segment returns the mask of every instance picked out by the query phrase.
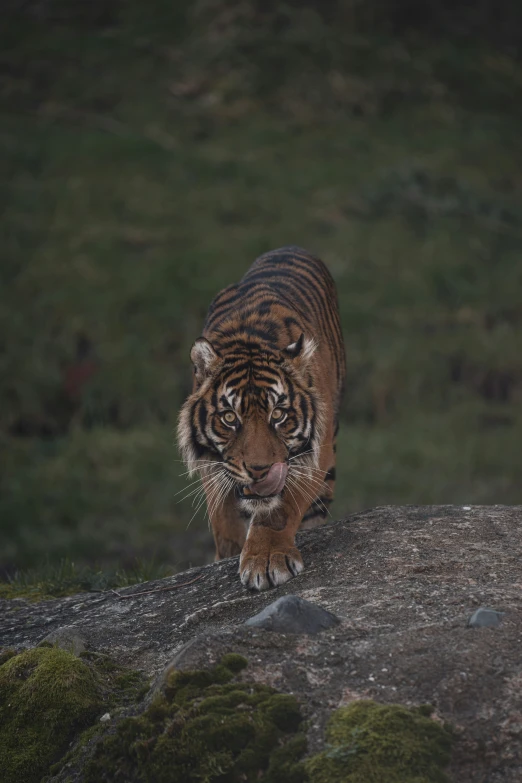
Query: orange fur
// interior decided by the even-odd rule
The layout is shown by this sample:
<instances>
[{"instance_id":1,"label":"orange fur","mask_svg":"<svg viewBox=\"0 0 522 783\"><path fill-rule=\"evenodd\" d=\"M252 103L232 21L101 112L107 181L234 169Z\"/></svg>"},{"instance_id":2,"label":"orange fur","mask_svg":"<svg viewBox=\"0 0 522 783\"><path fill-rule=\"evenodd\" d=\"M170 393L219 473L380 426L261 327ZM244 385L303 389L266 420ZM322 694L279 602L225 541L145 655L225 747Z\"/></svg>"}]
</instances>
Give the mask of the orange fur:
<instances>
[{"instance_id":1,"label":"orange fur","mask_svg":"<svg viewBox=\"0 0 522 783\"><path fill-rule=\"evenodd\" d=\"M251 589L262 589L285 582L303 569L303 560L295 545L296 530L322 522L335 487L335 440L345 373L344 350L334 283L325 265L302 249L291 247L275 250L257 259L240 282L224 290L212 301L202 335L193 346L191 356L194 367L194 390L181 409L178 432L181 451L190 470L201 473L218 559L240 553L240 580ZM268 491L288 469L284 488L265 497L258 487Z\"/></svg>"}]
</instances>

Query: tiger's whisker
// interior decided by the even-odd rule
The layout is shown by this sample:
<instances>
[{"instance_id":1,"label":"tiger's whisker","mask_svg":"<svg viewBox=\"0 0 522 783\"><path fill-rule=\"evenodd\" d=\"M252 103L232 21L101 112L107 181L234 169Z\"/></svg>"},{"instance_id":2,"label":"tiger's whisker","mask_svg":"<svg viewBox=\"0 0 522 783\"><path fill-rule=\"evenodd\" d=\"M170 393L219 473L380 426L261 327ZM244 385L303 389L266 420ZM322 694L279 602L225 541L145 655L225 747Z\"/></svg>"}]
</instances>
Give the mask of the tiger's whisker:
<instances>
[{"instance_id":1,"label":"tiger's whisker","mask_svg":"<svg viewBox=\"0 0 522 783\"><path fill-rule=\"evenodd\" d=\"M302 475L310 475L315 473L324 476L327 474L327 471L321 469L313 468L302 466L296 466L294 465L290 467L290 473Z\"/></svg>"},{"instance_id":2,"label":"tiger's whisker","mask_svg":"<svg viewBox=\"0 0 522 783\"><path fill-rule=\"evenodd\" d=\"M231 486L230 479L225 478L225 479L219 490L216 498L209 513L211 516L214 515L222 501L227 494L230 487Z\"/></svg>"},{"instance_id":3,"label":"tiger's whisker","mask_svg":"<svg viewBox=\"0 0 522 783\"><path fill-rule=\"evenodd\" d=\"M323 502L319 496L313 497L308 491L304 489L298 481L294 478L292 482L297 491L299 491L305 498L309 500L310 504L318 503L325 511L331 517L329 510ZM287 480L288 481L290 477L288 477Z\"/></svg>"},{"instance_id":4,"label":"tiger's whisker","mask_svg":"<svg viewBox=\"0 0 522 783\"><path fill-rule=\"evenodd\" d=\"M299 513L299 507L297 501L293 492L290 486L287 487L293 500L297 512Z\"/></svg>"},{"instance_id":5,"label":"tiger's whisker","mask_svg":"<svg viewBox=\"0 0 522 783\"><path fill-rule=\"evenodd\" d=\"M317 471L311 471L306 468L296 468L293 466L289 471L288 475L292 475L308 479L315 482L319 481L323 483L325 482L327 473L323 470Z\"/></svg>"},{"instance_id":6,"label":"tiger's whisker","mask_svg":"<svg viewBox=\"0 0 522 783\"><path fill-rule=\"evenodd\" d=\"M213 461L206 464L200 464L178 475L181 476L180 477L198 472L199 473L204 471L208 471L219 467L223 467L223 462L217 462Z\"/></svg>"},{"instance_id":7,"label":"tiger's whisker","mask_svg":"<svg viewBox=\"0 0 522 783\"><path fill-rule=\"evenodd\" d=\"M207 501L207 514L210 520L211 513L209 509L213 501L217 496L219 492L222 480L224 475L226 475L224 470L220 475L211 477L207 482L206 490L189 523L189 525L205 501Z\"/></svg>"},{"instance_id":8,"label":"tiger's whisker","mask_svg":"<svg viewBox=\"0 0 522 783\"><path fill-rule=\"evenodd\" d=\"M200 491L200 487L199 486L190 491L185 495L177 500L178 503L183 501L185 500L194 494L199 492ZM213 476L209 481L210 482L214 481L212 480L218 478L217 476ZM184 488L187 489L189 488Z\"/></svg>"},{"instance_id":9,"label":"tiger's whisker","mask_svg":"<svg viewBox=\"0 0 522 783\"><path fill-rule=\"evenodd\" d=\"M201 507L205 501L205 497L203 497L199 504L196 508L193 515L192 516L187 525L186 529L188 529L191 523Z\"/></svg>"},{"instance_id":10,"label":"tiger's whisker","mask_svg":"<svg viewBox=\"0 0 522 783\"><path fill-rule=\"evenodd\" d=\"M220 479L220 474L214 474L209 478L205 479L204 483L202 478L198 479L198 483L201 480L203 489L204 489L206 481L207 486L211 486ZM185 500L189 497L199 492L202 486L199 486L191 490L185 495L176 502L179 502ZM189 487L185 488L189 490Z\"/></svg>"},{"instance_id":11,"label":"tiger's whisker","mask_svg":"<svg viewBox=\"0 0 522 783\"><path fill-rule=\"evenodd\" d=\"M328 443L319 445L313 448L295 455L292 457L290 457L288 461L289 461L293 460L310 453L314 453L318 451L320 449L324 448L328 446L334 445L333 442L332 443Z\"/></svg>"},{"instance_id":12,"label":"tiger's whisker","mask_svg":"<svg viewBox=\"0 0 522 783\"><path fill-rule=\"evenodd\" d=\"M198 476L198 479L196 479L192 482L185 486L185 487L174 494L173 497L178 497L176 496L186 491L191 487L199 483L201 479Z\"/></svg>"}]
</instances>

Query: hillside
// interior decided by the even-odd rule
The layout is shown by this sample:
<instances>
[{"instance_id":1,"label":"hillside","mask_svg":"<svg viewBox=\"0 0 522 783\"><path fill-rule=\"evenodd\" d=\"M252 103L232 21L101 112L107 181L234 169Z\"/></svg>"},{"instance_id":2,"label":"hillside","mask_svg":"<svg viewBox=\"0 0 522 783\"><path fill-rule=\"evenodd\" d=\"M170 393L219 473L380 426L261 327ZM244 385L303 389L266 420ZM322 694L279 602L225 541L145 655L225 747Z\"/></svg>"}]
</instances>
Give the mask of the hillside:
<instances>
[{"instance_id":1,"label":"hillside","mask_svg":"<svg viewBox=\"0 0 522 783\"><path fill-rule=\"evenodd\" d=\"M2 263L0 269L0 445L4 467L0 490L0 567L4 574L70 558L82 568L133 568L136 558L175 570L211 558L212 546L203 512L195 513L188 500L177 503L184 481L173 436L178 407L190 383L189 351L214 292L240 277L258 253L284 244L297 243L324 257L337 281L350 370L339 446L338 491L334 517L382 503L521 503L522 377L522 143L522 65L493 40L350 22L347 3L275 8L250 2L154 3L84 4L73 10L62 2L30 3L21 14L14 2L0 33L2 124L0 135Z\"/></svg>"}]
</instances>

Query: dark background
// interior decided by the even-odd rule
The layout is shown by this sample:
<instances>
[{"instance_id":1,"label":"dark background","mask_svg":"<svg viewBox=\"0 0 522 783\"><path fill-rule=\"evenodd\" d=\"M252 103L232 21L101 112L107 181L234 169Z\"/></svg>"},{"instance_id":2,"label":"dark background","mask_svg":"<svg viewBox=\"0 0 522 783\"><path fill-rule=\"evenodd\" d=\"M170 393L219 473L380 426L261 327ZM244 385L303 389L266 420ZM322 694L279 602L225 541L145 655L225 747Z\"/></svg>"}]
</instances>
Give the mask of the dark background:
<instances>
[{"instance_id":1,"label":"dark background","mask_svg":"<svg viewBox=\"0 0 522 783\"><path fill-rule=\"evenodd\" d=\"M176 493L186 484L174 437L177 412L192 380L188 354L214 293L239 278L258 254L282 244L301 244L325 259L338 283L349 370L339 447L338 486L334 517L382 503L522 503L522 139L522 5L518 2L404 2L327 0L282 3L240 0L81 2L10 2L4 5L0 37L1 100L0 437L2 468L0 495L0 572L15 591L47 580L47 592L127 582L209 560L213 548L202 508L198 513Z\"/></svg>"}]
</instances>

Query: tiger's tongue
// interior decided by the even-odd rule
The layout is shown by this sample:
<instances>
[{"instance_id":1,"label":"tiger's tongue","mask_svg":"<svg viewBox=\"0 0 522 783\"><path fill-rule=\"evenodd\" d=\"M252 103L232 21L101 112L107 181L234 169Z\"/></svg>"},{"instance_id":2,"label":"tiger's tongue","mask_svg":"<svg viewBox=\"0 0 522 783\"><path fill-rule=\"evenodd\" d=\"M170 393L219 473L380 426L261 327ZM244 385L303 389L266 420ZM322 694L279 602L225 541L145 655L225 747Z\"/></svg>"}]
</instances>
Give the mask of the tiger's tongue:
<instances>
[{"instance_id":1,"label":"tiger's tongue","mask_svg":"<svg viewBox=\"0 0 522 783\"><path fill-rule=\"evenodd\" d=\"M252 493L262 496L267 496L277 494L283 489L288 471L288 465L285 463L274 463L271 467L266 477L260 481L254 483L249 487Z\"/></svg>"}]
</instances>

